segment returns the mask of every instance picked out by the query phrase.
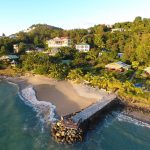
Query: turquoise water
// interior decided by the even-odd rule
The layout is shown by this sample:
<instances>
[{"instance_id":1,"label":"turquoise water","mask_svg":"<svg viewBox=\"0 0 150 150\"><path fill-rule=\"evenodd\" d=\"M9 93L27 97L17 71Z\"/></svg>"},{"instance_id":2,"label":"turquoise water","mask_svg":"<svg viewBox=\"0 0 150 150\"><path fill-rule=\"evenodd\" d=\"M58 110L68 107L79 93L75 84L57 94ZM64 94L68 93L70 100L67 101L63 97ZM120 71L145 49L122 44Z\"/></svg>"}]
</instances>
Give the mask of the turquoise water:
<instances>
[{"instance_id":1,"label":"turquoise water","mask_svg":"<svg viewBox=\"0 0 150 150\"><path fill-rule=\"evenodd\" d=\"M113 113L109 115L101 122L97 125L95 129L89 132L85 139L83 143L78 143L74 145L59 145L54 142L51 138L49 130L44 125L37 116L36 111L35 113L31 107L25 105L23 101L19 98L18 93L17 87L15 85L9 84L5 82L0 82L0 150L57 150L61 149L66 150L150 150L150 128L145 126L137 125L135 121L125 121L129 119L118 119L117 113Z\"/></svg>"}]
</instances>

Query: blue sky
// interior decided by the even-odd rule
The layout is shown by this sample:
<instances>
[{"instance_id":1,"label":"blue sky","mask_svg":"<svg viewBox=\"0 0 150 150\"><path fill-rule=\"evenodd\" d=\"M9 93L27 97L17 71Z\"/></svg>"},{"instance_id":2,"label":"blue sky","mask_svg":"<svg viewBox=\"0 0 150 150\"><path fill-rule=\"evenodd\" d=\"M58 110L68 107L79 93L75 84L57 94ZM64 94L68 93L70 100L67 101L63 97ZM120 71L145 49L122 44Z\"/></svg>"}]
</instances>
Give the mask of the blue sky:
<instances>
[{"instance_id":1,"label":"blue sky","mask_svg":"<svg viewBox=\"0 0 150 150\"><path fill-rule=\"evenodd\" d=\"M140 16L146 18L150 18L150 0L0 0L0 36L3 32L7 35L14 33L27 28L33 24L40 23L44 23L64 28L65 29L82 28L86 28L92 26L96 24L100 24L104 23L107 24L111 24L117 22L128 21L132 21L136 16Z\"/></svg>"}]
</instances>

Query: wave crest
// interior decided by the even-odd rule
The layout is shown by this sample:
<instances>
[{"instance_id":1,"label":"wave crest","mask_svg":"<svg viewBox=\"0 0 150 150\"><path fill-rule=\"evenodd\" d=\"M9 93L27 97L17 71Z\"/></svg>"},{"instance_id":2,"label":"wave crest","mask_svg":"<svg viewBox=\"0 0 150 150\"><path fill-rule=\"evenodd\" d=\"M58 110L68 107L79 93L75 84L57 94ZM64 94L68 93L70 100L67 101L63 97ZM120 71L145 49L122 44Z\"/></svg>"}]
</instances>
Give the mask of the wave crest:
<instances>
[{"instance_id":1,"label":"wave crest","mask_svg":"<svg viewBox=\"0 0 150 150\"><path fill-rule=\"evenodd\" d=\"M20 97L25 103L26 104L33 107L33 108L37 113L38 111L38 115L42 113L44 113L45 119L46 123L47 121L51 122L51 123L56 121L58 119L54 116L56 116L55 109L56 111L56 106L51 104L50 102L43 101L39 101L37 100L35 92L32 86L29 86L21 90L21 93L19 95ZM45 115L44 111L45 112L47 113Z\"/></svg>"},{"instance_id":2,"label":"wave crest","mask_svg":"<svg viewBox=\"0 0 150 150\"><path fill-rule=\"evenodd\" d=\"M126 121L124 122L134 123L136 125L144 127L150 128L150 125L147 123L141 121L133 118L122 113L120 113L117 115L117 119L120 121Z\"/></svg>"}]
</instances>

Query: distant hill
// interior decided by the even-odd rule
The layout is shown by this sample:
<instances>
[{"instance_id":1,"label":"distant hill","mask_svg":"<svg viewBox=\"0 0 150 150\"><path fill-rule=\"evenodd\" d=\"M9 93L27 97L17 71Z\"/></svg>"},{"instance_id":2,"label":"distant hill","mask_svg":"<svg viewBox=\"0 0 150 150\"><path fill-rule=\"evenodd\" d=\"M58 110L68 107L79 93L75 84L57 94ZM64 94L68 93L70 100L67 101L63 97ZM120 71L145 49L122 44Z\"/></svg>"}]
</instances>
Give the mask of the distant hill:
<instances>
[{"instance_id":1,"label":"distant hill","mask_svg":"<svg viewBox=\"0 0 150 150\"><path fill-rule=\"evenodd\" d=\"M24 30L23 31L23 32L28 33L34 32L47 31L57 30L60 31L64 29L57 27L45 24L34 24L28 28Z\"/></svg>"},{"instance_id":2,"label":"distant hill","mask_svg":"<svg viewBox=\"0 0 150 150\"><path fill-rule=\"evenodd\" d=\"M57 27L45 24L35 24L30 27L28 28L44 28L51 29L64 30L61 28Z\"/></svg>"}]
</instances>

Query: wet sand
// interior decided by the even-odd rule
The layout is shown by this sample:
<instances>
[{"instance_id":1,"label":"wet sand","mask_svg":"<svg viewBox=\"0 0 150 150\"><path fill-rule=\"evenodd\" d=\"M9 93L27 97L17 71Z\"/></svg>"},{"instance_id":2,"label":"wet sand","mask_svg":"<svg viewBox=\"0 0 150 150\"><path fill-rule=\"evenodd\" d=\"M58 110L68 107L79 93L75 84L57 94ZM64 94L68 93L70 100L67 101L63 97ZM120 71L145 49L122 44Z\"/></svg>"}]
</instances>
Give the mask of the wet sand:
<instances>
[{"instance_id":1,"label":"wet sand","mask_svg":"<svg viewBox=\"0 0 150 150\"><path fill-rule=\"evenodd\" d=\"M92 95L91 97L91 93L86 92L88 87L79 86L79 90L77 87L77 85L73 85L73 84L67 81L56 81L52 79L42 76L37 75L35 76L31 76L29 77L25 76L20 79L23 79L27 84L28 85L33 85L34 90L35 88L37 99L40 101L46 101L50 102L54 105L56 106L56 110L58 114L63 116L68 114L73 113L80 111L85 108L96 102L96 101L100 99L100 96L97 91L93 91L92 90ZM107 94L106 92L103 93ZM24 82L23 85L25 85ZM80 90L80 92L77 91Z\"/></svg>"},{"instance_id":2,"label":"wet sand","mask_svg":"<svg viewBox=\"0 0 150 150\"><path fill-rule=\"evenodd\" d=\"M148 123L149 125L150 123L150 114L149 113L145 113L137 111L128 111L124 114L126 114L131 117L141 121L144 122Z\"/></svg>"}]
</instances>

